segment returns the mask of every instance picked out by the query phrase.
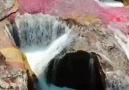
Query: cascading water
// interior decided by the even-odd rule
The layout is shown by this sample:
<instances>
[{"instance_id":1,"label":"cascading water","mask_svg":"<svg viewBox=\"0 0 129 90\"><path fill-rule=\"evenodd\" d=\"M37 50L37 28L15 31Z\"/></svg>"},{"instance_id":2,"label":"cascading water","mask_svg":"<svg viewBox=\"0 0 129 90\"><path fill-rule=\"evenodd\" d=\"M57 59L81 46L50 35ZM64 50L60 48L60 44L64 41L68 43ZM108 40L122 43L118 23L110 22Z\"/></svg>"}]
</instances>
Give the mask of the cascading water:
<instances>
[{"instance_id":1,"label":"cascading water","mask_svg":"<svg viewBox=\"0 0 129 90\"><path fill-rule=\"evenodd\" d=\"M61 53L62 51L68 47L75 38L76 35L72 33L71 29L64 23L60 21L59 20L58 18L53 16L40 14L34 15L26 14L17 17L14 24L12 24L13 27L12 36L16 36L14 37L13 37L18 47L24 52L27 57L27 59L33 72L35 73L39 80L41 88L43 88L40 90L71 90L73 89L64 88L66 87L62 88L62 89L53 85L52 85L48 87L46 83L45 82L44 78L40 78L43 77L44 73L44 69L48 66L47 65L50 61L53 58L57 55Z\"/></svg>"},{"instance_id":2,"label":"cascading water","mask_svg":"<svg viewBox=\"0 0 129 90\"><path fill-rule=\"evenodd\" d=\"M65 24L58 20L58 18L48 15L38 14L34 15L26 14L17 17L14 24L12 24L13 27L12 36L16 36L14 37L13 37L17 45L25 54L26 55L31 68L36 75L40 81L40 84L42 88L41 90L72 90L72 89L64 87L62 88L56 87L56 86L52 84L48 86L46 83L45 78L41 78L41 76L45 74L43 72L47 65L50 61L52 59L59 54L65 49L70 46L71 42L75 39L76 39L76 34L72 33L72 30ZM107 63L111 62L110 63L113 68L113 70L104 72L106 73L107 86L106 90L129 90L129 77L127 73L125 73L123 63L119 68L118 64L114 64L114 62L104 55L105 53L100 54L99 52L100 56L107 60L106 64ZM127 44L123 43L123 39L124 40L128 40L128 38L120 32L120 33L115 31L113 27L113 31L114 37L117 39L115 40L119 45L118 45L120 48L127 56L129 59L128 50L128 43ZM128 42L128 41L124 41L124 42ZM123 60L122 60L123 62L125 61ZM96 47L98 46L93 46ZM111 67L106 67L109 68Z\"/></svg>"}]
</instances>

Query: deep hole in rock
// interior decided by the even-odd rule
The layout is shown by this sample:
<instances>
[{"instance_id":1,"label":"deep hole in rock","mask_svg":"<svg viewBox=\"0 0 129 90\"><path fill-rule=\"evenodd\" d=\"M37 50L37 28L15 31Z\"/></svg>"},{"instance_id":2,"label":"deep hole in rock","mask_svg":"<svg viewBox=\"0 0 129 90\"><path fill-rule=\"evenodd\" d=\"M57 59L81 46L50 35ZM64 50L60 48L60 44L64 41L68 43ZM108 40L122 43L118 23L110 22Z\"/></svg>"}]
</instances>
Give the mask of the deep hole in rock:
<instances>
[{"instance_id":1,"label":"deep hole in rock","mask_svg":"<svg viewBox=\"0 0 129 90\"><path fill-rule=\"evenodd\" d=\"M104 82L100 73L100 67L99 62L95 53L90 53L83 51L79 51L72 53L68 53L64 56L58 60L58 58L55 58L51 60L47 68L45 73L47 80L48 84L51 83L52 83L58 86L62 87L66 86L70 88L72 88L76 90L105 90L105 86Z\"/></svg>"}]
</instances>

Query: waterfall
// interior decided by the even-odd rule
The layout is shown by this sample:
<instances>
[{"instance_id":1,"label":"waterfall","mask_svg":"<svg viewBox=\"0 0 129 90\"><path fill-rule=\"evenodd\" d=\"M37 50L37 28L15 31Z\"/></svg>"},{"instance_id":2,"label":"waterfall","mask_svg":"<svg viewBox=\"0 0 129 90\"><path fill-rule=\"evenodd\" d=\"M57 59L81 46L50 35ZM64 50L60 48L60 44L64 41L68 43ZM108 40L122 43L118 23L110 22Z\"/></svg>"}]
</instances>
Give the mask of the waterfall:
<instances>
[{"instance_id":1,"label":"waterfall","mask_svg":"<svg viewBox=\"0 0 129 90\"><path fill-rule=\"evenodd\" d=\"M56 56L60 56L66 53L61 51L63 51L69 47L74 40L75 39L77 38L75 33L73 33L73 28L69 28L64 22L60 21L58 17L56 17L49 15L37 14L33 15L27 14L23 14L25 15L20 15L15 19L15 23L12 23L13 30L11 33L17 46L24 52L27 57L27 59L33 72L35 73L39 80L41 88L41 90L73 90L73 89L65 87L58 87L52 84L48 85L46 82L44 75L44 71L50 61ZM117 66L117 68L115 68L117 64L113 64L112 61L114 60L111 60L102 53L97 53L102 57L106 60L107 60L106 64L109 63L110 63L114 70L105 72L106 74L106 90L129 90L129 78L128 73L125 73L123 66ZM112 32L114 36L116 42L122 53L123 51L129 60L129 36L124 35L120 30L117 30L111 27L110 28L110 32ZM91 64L91 69L93 70L92 66L94 62L90 62ZM62 53L63 54L60 55L58 54ZM111 68L109 67L108 67L106 68Z\"/></svg>"},{"instance_id":2,"label":"waterfall","mask_svg":"<svg viewBox=\"0 0 129 90\"><path fill-rule=\"evenodd\" d=\"M15 41L17 46L23 51L26 56L32 70L38 78L42 89L40 90L68 90L72 90L65 87L61 88L51 85L47 86L43 77L44 75L44 71L51 59L52 59L57 55L59 54L70 45L75 38L76 36L73 32L72 34L72 29L68 27L65 23L61 22L58 17L56 17L49 15L38 14L34 15L26 14L25 15L17 16L16 20L15 18L15 23L12 24L14 31L12 31L12 35Z\"/></svg>"}]
</instances>

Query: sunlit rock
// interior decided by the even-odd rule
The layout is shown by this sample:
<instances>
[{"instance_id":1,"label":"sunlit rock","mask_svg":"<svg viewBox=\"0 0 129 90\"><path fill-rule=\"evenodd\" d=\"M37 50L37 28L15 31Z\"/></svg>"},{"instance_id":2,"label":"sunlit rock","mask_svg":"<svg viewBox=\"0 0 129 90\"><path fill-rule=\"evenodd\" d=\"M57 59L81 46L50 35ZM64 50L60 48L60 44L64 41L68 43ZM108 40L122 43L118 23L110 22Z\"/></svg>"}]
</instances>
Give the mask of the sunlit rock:
<instances>
[{"instance_id":1,"label":"sunlit rock","mask_svg":"<svg viewBox=\"0 0 129 90\"><path fill-rule=\"evenodd\" d=\"M1 62L0 65L0 89L3 90L8 90L12 89L19 90L28 90L27 83L28 79L27 76L26 69L25 65L23 61L24 59L22 54L18 49L12 48L3 48L5 49L0 49L1 54L0 61ZM2 56L3 54L3 58Z\"/></svg>"}]
</instances>

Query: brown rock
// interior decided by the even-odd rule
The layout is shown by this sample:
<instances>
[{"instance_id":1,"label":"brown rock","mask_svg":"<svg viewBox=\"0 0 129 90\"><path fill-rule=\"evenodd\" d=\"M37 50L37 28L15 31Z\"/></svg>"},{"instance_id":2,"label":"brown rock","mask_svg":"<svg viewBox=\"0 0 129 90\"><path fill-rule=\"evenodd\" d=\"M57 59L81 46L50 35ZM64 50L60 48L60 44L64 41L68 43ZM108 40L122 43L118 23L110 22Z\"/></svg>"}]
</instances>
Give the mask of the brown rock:
<instances>
[{"instance_id":1,"label":"brown rock","mask_svg":"<svg viewBox=\"0 0 129 90\"><path fill-rule=\"evenodd\" d=\"M84 25L82 26L87 25L95 25L102 24L102 23L101 19L98 18L92 15L86 14L84 14L80 16L79 14L75 13L74 13L69 17L71 18L63 17L62 18L63 20L68 21L70 20L74 22L71 23L82 25L80 26Z\"/></svg>"},{"instance_id":2,"label":"brown rock","mask_svg":"<svg viewBox=\"0 0 129 90\"><path fill-rule=\"evenodd\" d=\"M129 0L123 0L125 6L129 6Z\"/></svg>"},{"instance_id":3,"label":"brown rock","mask_svg":"<svg viewBox=\"0 0 129 90\"><path fill-rule=\"evenodd\" d=\"M19 7L17 1L18 0L0 0L0 20L4 19L6 17L12 13L17 11Z\"/></svg>"}]
</instances>

